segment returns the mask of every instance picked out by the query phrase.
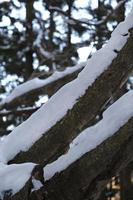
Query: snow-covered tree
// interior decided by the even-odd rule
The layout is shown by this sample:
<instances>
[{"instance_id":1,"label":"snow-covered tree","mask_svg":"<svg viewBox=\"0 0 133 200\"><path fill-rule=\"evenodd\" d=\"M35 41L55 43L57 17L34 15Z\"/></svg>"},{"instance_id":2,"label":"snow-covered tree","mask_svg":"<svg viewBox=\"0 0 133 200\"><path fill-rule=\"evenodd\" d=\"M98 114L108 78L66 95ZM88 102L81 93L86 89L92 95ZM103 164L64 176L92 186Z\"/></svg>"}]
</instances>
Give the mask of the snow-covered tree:
<instances>
[{"instance_id":1,"label":"snow-covered tree","mask_svg":"<svg viewBox=\"0 0 133 200\"><path fill-rule=\"evenodd\" d=\"M6 98L1 101L0 108L0 116L6 120L11 115L16 114L21 116L22 113L31 113L35 111L28 119L12 130L10 134L0 139L0 199L9 200L44 200L100 200L103 192L110 179L123 171L128 165L132 163L132 153L133 137L132 133L133 127L133 92L127 84L127 81L132 73L133 65L133 9L126 19L116 27L107 43L99 50L90 57L86 62L78 64L72 67L68 67L60 71L55 71L48 75L40 73L37 77L33 77L16 87ZM46 93L50 98L39 110L36 106L28 107L23 107L23 105L28 105L35 96ZM56 4L63 6L60 1L44 1L48 7L47 9L61 12ZM68 20L72 22L71 10L73 6L74 1L66 1L69 6ZM40 35L37 36L36 41L37 47L39 51L43 51L39 38L43 32L40 29ZM68 26L67 45L67 49L72 45L70 41L70 33L72 27ZM122 87L126 85L129 91L124 94ZM127 196L127 200L132 199L130 191ZM118 7L126 2L124 1L119 1ZM108 19L104 17L100 23L103 23ZM32 0L27 6L33 7ZM31 31L30 21L27 31ZM53 24L53 12L50 16ZM52 64L52 58L48 58ZM52 55L45 51L45 54ZM109 16L114 11L110 11Z\"/></svg>"}]
</instances>

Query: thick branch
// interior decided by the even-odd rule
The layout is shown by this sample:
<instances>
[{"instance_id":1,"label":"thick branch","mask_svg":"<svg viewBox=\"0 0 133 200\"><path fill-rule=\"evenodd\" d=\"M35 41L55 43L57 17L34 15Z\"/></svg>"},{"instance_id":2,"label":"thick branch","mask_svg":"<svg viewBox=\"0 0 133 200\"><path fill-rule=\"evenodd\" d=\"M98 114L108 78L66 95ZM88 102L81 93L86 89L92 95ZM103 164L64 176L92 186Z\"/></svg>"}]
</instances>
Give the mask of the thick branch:
<instances>
[{"instance_id":1,"label":"thick branch","mask_svg":"<svg viewBox=\"0 0 133 200\"><path fill-rule=\"evenodd\" d=\"M35 143L33 145L29 150L30 151L20 153L12 162L17 162L32 161L38 163L46 164L50 161L54 160L60 155L67 150L68 146L72 139L78 135L85 126L90 125L94 122L95 117L105 103L105 102L109 100L110 96L118 89L125 79L129 74L132 69L133 65L133 58L132 54L133 44L133 38L132 34L131 34L125 46L120 51L110 65L107 70L102 73L91 86L89 86L85 93L76 103L71 110L68 111L67 114L48 131ZM69 131L67 130L69 126ZM39 151L39 156L38 154Z\"/></svg>"},{"instance_id":2,"label":"thick branch","mask_svg":"<svg viewBox=\"0 0 133 200\"><path fill-rule=\"evenodd\" d=\"M49 200L53 200L60 199L58 200L66 199L72 200L74 199L79 200L83 199L92 200L98 200L100 193L107 182L111 177L117 173L127 165L133 158L132 156L133 152L132 146L133 144L133 137L132 133L133 127L133 118L125 125L114 135L110 138L105 141L95 149L85 155L69 167L64 171L59 174L57 174L49 181L45 182L45 186L43 189L46 195L45 199Z\"/></svg>"},{"instance_id":3,"label":"thick branch","mask_svg":"<svg viewBox=\"0 0 133 200\"><path fill-rule=\"evenodd\" d=\"M47 200L56 200L56 199L60 200L64 199L65 200L74 200L72 199L81 200L98 200L101 192L107 183L109 179L117 173L121 171L127 164L133 160L132 156L133 152L132 146L133 144L133 137L132 133L133 127L133 118L131 118L126 124L117 131L114 135L103 142L93 150L85 154L78 160L72 164L66 169L58 174L58 173L52 178L44 183L44 186L34 193L24 193L27 195L27 199L25 196L25 200L29 199L33 200L34 199L39 199L44 198ZM25 185L23 189L14 196L13 195L12 200L24 200L22 195L26 190L31 191L31 187L29 185Z\"/></svg>"}]
</instances>

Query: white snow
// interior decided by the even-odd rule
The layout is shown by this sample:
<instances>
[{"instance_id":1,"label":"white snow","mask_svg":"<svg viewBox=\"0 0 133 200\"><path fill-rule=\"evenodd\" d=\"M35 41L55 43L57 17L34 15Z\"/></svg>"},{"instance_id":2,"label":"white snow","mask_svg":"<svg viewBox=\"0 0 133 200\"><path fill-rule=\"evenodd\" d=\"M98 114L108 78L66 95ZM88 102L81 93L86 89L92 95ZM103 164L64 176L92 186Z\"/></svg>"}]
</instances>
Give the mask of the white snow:
<instances>
[{"instance_id":1,"label":"white snow","mask_svg":"<svg viewBox=\"0 0 133 200\"><path fill-rule=\"evenodd\" d=\"M70 148L68 152L60 157L55 161L53 163L49 164L44 167L44 177L45 181L50 179L51 178L56 174L54 173L60 172L67 168L67 167L78 159L86 153L93 149L98 145L118 131L133 115L133 106L132 102L133 96L133 91L130 91L123 96L117 101L108 108L103 114L103 119L95 125L86 129L77 137L76 137L70 145ZM30 163L18 164L6 165L2 163L0 163L0 181L0 193L0 197L2 200L4 193L4 192L9 191L11 190L12 194L14 194L18 192L25 184L29 179L31 177L31 173L35 165L36 164ZM33 176L32 178L33 187L32 191L40 189L43 185L39 180L36 180Z\"/></svg>"},{"instance_id":2,"label":"white snow","mask_svg":"<svg viewBox=\"0 0 133 200\"><path fill-rule=\"evenodd\" d=\"M86 64L85 62L79 64L72 67L68 67L63 71L58 71L54 72L51 76L43 80L44 79L34 78L33 79L26 82L16 87L10 95L6 97L1 104L8 103L12 101L14 99L26 93L35 89L37 89L47 85L51 83L68 75L73 73L78 70L83 68Z\"/></svg>"},{"instance_id":3,"label":"white snow","mask_svg":"<svg viewBox=\"0 0 133 200\"><path fill-rule=\"evenodd\" d=\"M43 185L40 180L38 180L33 177L32 176L32 181L33 187L32 192L36 190L39 190L42 186L43 188Z\"/></svg>"},{"instance_id":4,"label":"white snow","mask_svg":"<svg viewBox=\"0 0 133 200\"><path fill-rule=\"evenodd\" d=\"M132 117L133 117L133 101L132 103L133 97L133 90L123 96L117 101L108 108L103 114L103 119L95 125L90 127L86 129L77 137L76 137L70 145L70 147L69 151L65 154L61 156L55 161L53 163L49 164L44 167L44 179L47 180L54 176L55 173L60 172L67 168L67 167L78 159L83 155L93 149L101 143L106 139L111 136L115 133Z\"/></svg>"},{"instance_id":5,"label":"white snow","mask_svg":"<svg viewBox=\"0 0 133 200\"><path fill-rule=\"evenodd\" d=\"M27 151L39 138L62 118L66 114L69 109L71 109L76 102L79 97L83 95L88 87L91 86L98 76L99 76L106 70L113 60L117 55L114 51L114 49L119 50L124 46L129 36L128 30L133 27L133 9L132 11L125 21L119 24L112 34L111 38L106 45L100 50L95 53L87 62L86 66L79 75L74 81L70 82L63 87L54 95L50 98L48 102L44 105L37 111L28 119L16 128L1 142L0 147L0 161L6 163L21 151ZM128 34L125 37L124 34ZM14 141L14 143L11 142Z\"/></svg>"},{"instance_id":6,"label":"white snow","mask_svg":"<svg viewBox=\"0 0 133 200\"><path fill-rule=\"evenodd\" d=\"M25 184L29 179L31 175L32 171L35 166L35 164L31 163L18 164L6 165L2 163L0 163L0 195L0 199L3 199L4 195L4 192L7 192L11 190L12 194L18 193L17 192L21 189L22 189Z\"/></svg>"}]
</instances>

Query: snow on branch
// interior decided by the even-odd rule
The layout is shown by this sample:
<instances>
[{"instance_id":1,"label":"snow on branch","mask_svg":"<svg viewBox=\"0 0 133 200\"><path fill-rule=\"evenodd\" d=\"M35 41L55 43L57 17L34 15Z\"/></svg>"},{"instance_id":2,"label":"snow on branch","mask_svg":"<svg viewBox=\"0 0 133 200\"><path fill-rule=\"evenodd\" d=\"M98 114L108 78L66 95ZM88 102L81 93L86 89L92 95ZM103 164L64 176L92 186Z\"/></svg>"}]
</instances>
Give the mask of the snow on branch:
<instances>
[{"instance_id":1,"label":"snow on branch","mask_svg":"<svg viewBox=\"0 0 133 200\"><path fill-rule=\"evenodd\" d=\"M23 188L26 182L30 179L32 171L35 166L35 164L31 163L17 164L7 165L0 163L0 195L0 199L3 199L6 195L8 196L13 195L18 192L21 188Z\"/></svg>"},{"instance_id":2,"label":"snow on branch","mask_svg":"<svg viewBox=\"0 0 133 200\"><path fill-rule=\"evenodd\" d=\"M44 105L27 120L12 131L0 144L0 161L5 163L14 158L17 154L21 152L25 152L24 161L30 156L30 160L34 160L40 163L45 163L47 159L59 155L57 151L61 150L60 153L65 149L65 143L66 147L70 141L78 134L77 131L78 127L80 130L92 120L100 109L101 107L108 99L111 91L115 92L121 81L123 77L123 71L125 76L127 75L127 71L131 70L133 61L132 52L133 47L132 44L132 35L129 31L133 26L133 10L125 21L119 24L112 34L111 38L106 45L102 49L98 51L87 61L87 65L81 72L75 80L69 83L63 87ZM127 54L128 52L128 57L124 57L124 63L123 60L123 55ZM35 143L40 139L41 143ZM66 126L69 127L69 131L67 131ZM15 144L10 145L13 140ZM119 51L119 54L117 54L115 50ZM49 134L45 137L46 132ZM57 136L58 140L54 140ZM40 156L38 156L38 152L40 152ZM69 113L68 110L72 110ZM56 128L56 122L58 126ZM34 142L35 144L35 149L34 146Z\"/></svg>"},{"instance_id":3,"label":"snow on branch","mask_svg":"<svg viewBox=\"0 0 133 200\"><path fill-rule=\"evenodd\" d=\"M47 194L47 199L57 200L55 199L61 200L65 197L69 197L69 200L73 200L74 199L79 200L84 199L99 200L102 192L105 188L110 179L124 169L129 163L133 161L133 147L132 149L133 143L133 136L132 132L133 128L133 118L131 118L126 124L117 131L114 135L110 137L106 140L106 139L99 145L95 148L85 154L73 163L63 171L54 175L51 179L45 182L45 187L42 188L44 194ZM54 172L54 171L50 173L52 174ZM87 140L89 141L89 137ZM45 176L45 171L44 174Z\"/></svg>"},{"instance_id":4,"label":"snow on branch","mask_svg":"<svg viewBox=\"0 0 133 200\"><path fill-rule=\"evenodd\" d=\"M97 147L100 144L109 137L110 137L115 133L130 120L133 116L133 105L132 101L133 97L133 91L130 91L124 95L106 110L103 114L103 119L97 123L97 124L86 129L82 132L73 140L67 153L58 158L57 160L52 163L49 164L44 167L44 180L48 180L57 173L58 173L64 170L70 165L80 158L81 157L86 153Z\"/></svg>"},{"instance_id":5,"label":"snow on branch","mask_svg":"<svg viewBox=\"0 0 133 200\"><path fill-rule=\"evenodd\" d=\"M133 106L132 102L133 96L133 90L124 95L106 110L103 114L103 119L95 125L88 128L81 132L79 136L74 139L70 145L68 152L60 157L55 161L49 164L44 167L44 180L46 181L52 178L55 174L65 170L71 165L93 149L94 149L114 134L119 131L119 129L123 127L133 116ZM31 173L36 164L30 163L6 165L1 163L0 166L0 179L3 180L0 184L0 199L9 192L13 195L23 188L26 183L31 177ZM44 185L40 181L32 177L32 181L34 188L30 188L32 193L34 190L38 190ZM45 182L44 186L45 188Z\"/></svg>"},{"instance_id":6,"label":"snow on branch","mask_svg":"<svg viewBox=\"0 0 133 200\"><path fill-rule=\"evenodd\" d=\"M116 165L118 171L128 161L132 159L132 152L124 151L124 152L128 153L128 159L123 159L123 149L129 140L130 142L131 140L133 124L133 106L132 102L133 96L133 90L124 95L107 109L103 114L103 119L97 123L97 124L86 129L77 137L74 139L70 145L68 152L60 157L55 161L47 165L43 168L44 174L43 181L35 179L32 175L32 187L26 186L30 194L34 196L33 192L39 193L41 188L43 198L45 194L53 196L53 200L57 200L57 197L62 200L63 193L68 194L72 196L72 200L76 198L75 196L83 187L83 185L88 187L87 192L89 196L93 194L97 195L101 189L99 188L103 186L102 181L106 185L108 179L112 172L108 173L109 169L113 170L113 160L117 154L118 159L121 152L121 160L118 160L118 162L114 161ZM10 181L14 181L14 179L18 174L18 177L21 169L22 171L22 166L24 166L23 170L27 175L29 172L29 167L25 166L25 163L20 165L9 165L5 171L5 167L0 173L1 177L6 177L6 182L3 182L2 187L0 184L0 191L9 191L6 189L12 188L14 194L18 191L18 187L21 189L24 182L23 177L19 179L19 183L17 184L10 185ZM91 183L93 180L95 183L93 189L91 187ZM72 180L76 175L76 185ZM61 194L58 193L60 187L61 189ZM18 192L18 196L22 196L20 192ZM97 189L98 183L101 186ZM70 184L73 189L70 191ZM105 173L109 174L105 178ZM31 176L29 173L28 180ZM10 170L10 174L6 173ZM88 190L88 189L90 187L92 191ZM34 163L29 165L34 166ZM63 185L62 182L67 182ZM12 199L17 199L17 196ZM84 194L85 190L81 192ZM78 194L78 199L80 196ZM96 200L96 197L92 197L94 198ZM96 191L94 191L96 187ZM74 171L71 173L69 172ZM4 171L6 174L5 176Z\"/></svg>"},{"instance_id":7,"label":"snow on branch","mask_svg":"<svg viewBox=\"0 0 133 200\"><path fill-rule=\"evenodd\" d=\"M75 73L83 68L86 64L85 62L78 64L72 67L68 67L63 71L57 71L52 74L52 75L45 79L41 79L37 77L27 81L28 82L22 83L24 84L19 85L13 90L9 96L8 96L1 102L0 106L2 109L5 105L6 104L12 104L13 100L16 103L17 98L21 97L26 94L36 90L40 90L38 89L46 87L49 85L59 80L59 81L67 76L71 75L71 74Z\"/></svg>"}]
</instances>

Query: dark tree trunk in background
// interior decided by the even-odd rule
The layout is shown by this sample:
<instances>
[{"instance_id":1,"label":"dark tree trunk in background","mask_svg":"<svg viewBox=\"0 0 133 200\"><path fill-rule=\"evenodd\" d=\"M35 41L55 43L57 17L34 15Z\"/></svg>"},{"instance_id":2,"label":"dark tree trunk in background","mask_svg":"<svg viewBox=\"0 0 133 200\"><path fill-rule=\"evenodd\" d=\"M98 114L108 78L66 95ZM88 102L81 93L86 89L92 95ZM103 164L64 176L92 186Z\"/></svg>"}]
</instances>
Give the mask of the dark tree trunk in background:
<instances>
[{"instance_id":1,"label":"dark tree trunk in background","mask_svg":"<svg viewBox=\"0 0 133 200\"><path fill-rule=\"evenodd\" d=\"M104 42L103 41L104 32L106 29L106 23L103 23L103 24L96 26L96 34L97 40L94 41L97 41L96 46L96 48L97 50L101 48ZM102 19L104 11L103 8L104 10L103 5L103 3L99 0L98 1L98 7L96 11L97 19L97 21L103 20Z\"/></svg>"},{"instance_id":2,"label":"dark tree trunk in background","mask_svg":"<svg viewBox=\"0 0 133 200\"><path fill-rule=\"evenodd\" d=\"M29 78L33 71L33 48L32 50L33 42L33 29L32 24L34 16L34 10L33 8L34 0L29 0L31 1L27 1L26 4L26 20L27 24L26 29L27 27L26 31L26 35L28 43L29 50L26 52L26 56L25 77L26 79Z\"/></svg>"},{"instance_id":3,"label":"dark tree trunk in background","mask_svg":"<svg viewBox=\"0 0 133 200\"><path fill-rule=\"evenodd\" d=\"M50 20L49 33L49 44L48 48L49 46L49 51L53 50L53 36L55 31L55 27L54 16L54 11L52 10L50 10Z\"/></svg>"},{"instance_id":4,"label":"dark tree trunk in background","mask_svg":"<svg viewBox=\"0 0 133 200\"><path fill-rule=\"evenodd\" d=\"M68 23L68 27L67 40L67 47L70 48L71 48L71 39L72 29L70 23ZM72 18L71 17L72 11L73 0L72 1L70 0L67 1L68 7L68 19Z\"/></svg>"},{"instance_id":5,"label":"dark tree trunk in background","mask_svg":"<svg viewBox=\"0 0 133 200\"><path fill-rule=\"evenodd\" d=\"M68 66L72 66L73 65L72 62L73 64L72 58L72 54L73 56L75 51L73 46L72 43L71 39L72 37L72 26L70 20L71 20L73 7L74 0L68 0L66 1L67 3L68 8L67 13L67 17L68 21L67 24L66 39L66 47L64 49L64 53L65 57L63 65L64 67Z\"/></svg>"},{"instance_id":6,"label":"dark tree trunk in background","mask_svg":"<svg viewBox=\"0 0 133 200\"><path fill-rule=\"evenodd\" d=\"M49 27L49 37L48 46L47 47L48 51L52 53L54 50L53 35L54 37L55 28L54 15L54 11L52 10L50 10L50 20L49 24L50 22ZM50 70L54 71L54 63L51 58L49 61L49 64Z\"/></svg>"},{"instance_id":7,"label":"dark tree trunk in background","mask_svg":"<svg viewBox=\"0 0 133 200\"><path fill-rule=\"evenodd\" d=\"M124 21L125 17L125 3L123 3L117 11L116 14L117 18L117 22L120 23L122 21ZM117 3L121 2L121 0L117 0Z\"/></svg>"}]
</instances>

